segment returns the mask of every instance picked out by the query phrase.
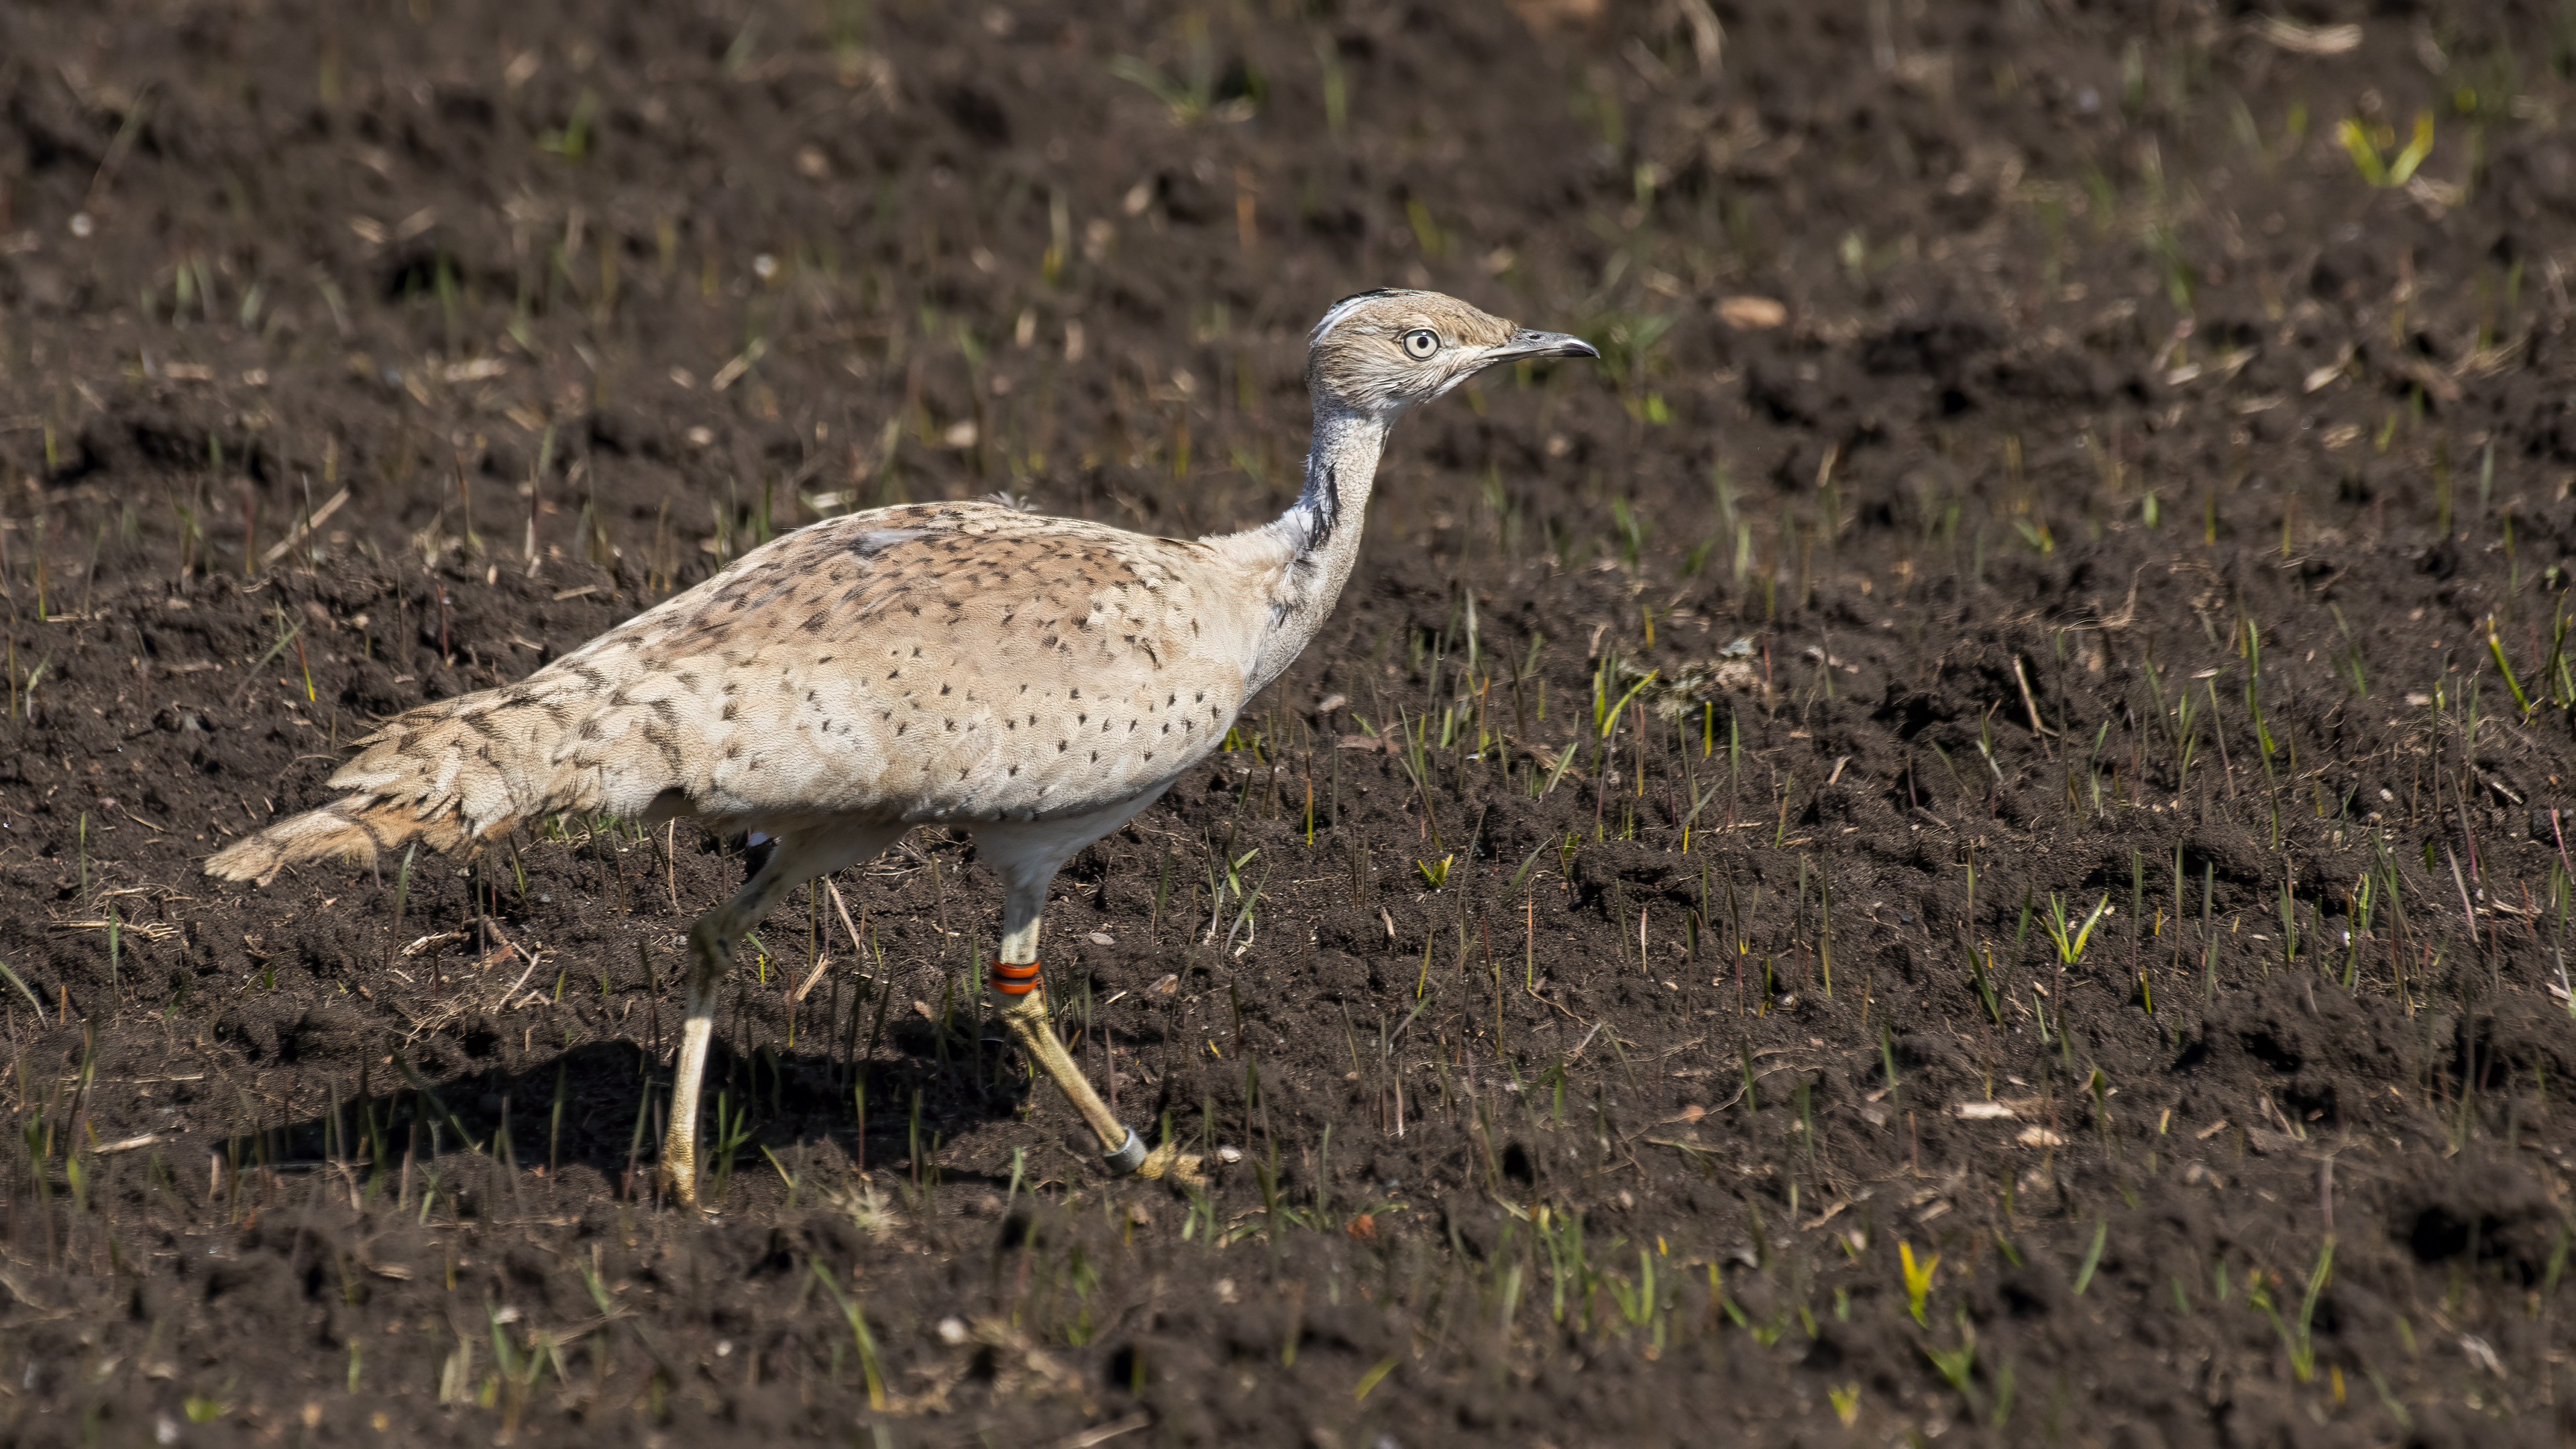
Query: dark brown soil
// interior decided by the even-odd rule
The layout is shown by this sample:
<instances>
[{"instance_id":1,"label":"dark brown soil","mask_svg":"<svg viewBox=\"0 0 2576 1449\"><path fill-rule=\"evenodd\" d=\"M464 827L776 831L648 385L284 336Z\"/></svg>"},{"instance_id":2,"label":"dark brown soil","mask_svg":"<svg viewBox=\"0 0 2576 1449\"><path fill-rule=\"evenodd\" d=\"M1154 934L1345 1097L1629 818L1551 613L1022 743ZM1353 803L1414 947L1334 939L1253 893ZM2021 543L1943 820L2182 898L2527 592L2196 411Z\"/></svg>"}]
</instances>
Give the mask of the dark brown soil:
<instances>
[{"instance_id":1,"label":"dark brown soil","mask_svg":"<svg viewBox=\"0 0 2576 1449\"><path fill-rule=\"evenodd\" d=\"M2576 33L2551 6L1926 5L1919 3L1234 7L501 4L0 7L0 578L9 614L0 799L0 960L10 1055L0 1432L10 1443L1513 1443L2536 1444L2569 1440L2568 793L2576 211ZM1101 1177L1066 1106L999 1047L970 988L998 901L967 847L933 837L837 883L866 951L826 899L776 915L721 1016L709 1222L650 1199L681 931L743 868L731 843L566 819L500 855L218 888L197 867L221 841L316 801L343 745L404 706L504 682L818 511L1011 488L1047 509L1180 534L1238 526L1285 505L1303 444L1302 332L1343 292L1425 284L1600 342L1604 364L1493 378L1402 426L1354 583L1322 642L1244 718L1235 748L1066 872L1047 953L1078 1059L1156 1130L1240 1154L1201 1198Z\"/></svg>"}]
</instances>

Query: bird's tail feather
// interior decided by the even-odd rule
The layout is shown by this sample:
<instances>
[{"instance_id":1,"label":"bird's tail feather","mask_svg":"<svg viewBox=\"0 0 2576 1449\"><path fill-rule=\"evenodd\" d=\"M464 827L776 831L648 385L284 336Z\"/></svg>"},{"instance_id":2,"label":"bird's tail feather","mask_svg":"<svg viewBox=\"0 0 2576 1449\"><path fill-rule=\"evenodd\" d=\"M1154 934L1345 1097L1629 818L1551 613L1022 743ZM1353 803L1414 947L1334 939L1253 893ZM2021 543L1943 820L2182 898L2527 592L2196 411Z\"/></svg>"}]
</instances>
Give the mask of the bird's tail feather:
<instances>
[{"instance_id":1,"label":"bird's tail feather","mask_svg":"<svg viewBox=\"0 0 2576 1449\"><path fill-rule=\"evenodd\" d=\"M412 806L352 795L290 819L232 844L208 859L206 871L221 878L269 883L284 866L326 858L340 858L359 865L373 865L383 852L417 842L441 851L455 850L469 839L463 820L453 813L423 819Z\"/></svg>"},{"instance_id":2,"label":"bird's tail feather","mask_svg":"<svg viewBox=\"0 0 2576 1449\"><path fill-rule=\"evenodd\" d=\"M417 843L448 852L502 835L524 819L595 806L581 782L596 775L562 768L556 748L576 721L573 709L549 690L526 683L409 711L363 741L361 753L335 773L329 784L348 793L330 804L283 821L214 854L205 869L218 877L267 883L286 865L334 857L370 864L384 852Z\"/></svg>"}]
</instances>

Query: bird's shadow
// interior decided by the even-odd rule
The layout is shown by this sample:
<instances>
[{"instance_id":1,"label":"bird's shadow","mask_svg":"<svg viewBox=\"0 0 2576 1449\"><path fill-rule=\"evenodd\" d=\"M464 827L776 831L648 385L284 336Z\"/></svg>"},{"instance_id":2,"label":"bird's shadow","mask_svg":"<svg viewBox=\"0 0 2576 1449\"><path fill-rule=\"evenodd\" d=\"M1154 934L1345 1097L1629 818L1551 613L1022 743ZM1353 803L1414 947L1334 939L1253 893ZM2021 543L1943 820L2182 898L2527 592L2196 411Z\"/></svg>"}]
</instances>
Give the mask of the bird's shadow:
<instances>
[{"instance_id":1,"label":"bird's shadow","mask_svg":"<svg viewBox=\"0 0 2576 1449\"><path fill-rule=\"evenodd\" d=\"M354 1081L336 1072L325 1110L218 1137L212 1145L220 1180L263 1169L339 1172L361 1193L409 1201L435 1190L466 1215L504 1210L497 1198L520 1172L566 1180L566 1169L590 1169L619 1198L651 1194L673 1084L670 1056L632 1039L587 1042L553 1054L514 1055L493 1034L467 1031L455 1037L377 1053ZM837 1038L810 1038L791 1049L766 1043L739 1050L720 1035L711 1046L702 1086L697 1138L701 1182L716 1183L730 1172L793 1173L828 1163L827 1171L891 1169L915 1179L932 1169L949 1180L1002 1182L1005 1176L942 1161L942 1146L973 1127L1015 1115L1045 1083L1032 1078L994 1024L978 1040L971 1017L960 1014L945 1024L915 1015ZM482 1172L456 1170L459 1157L489 1165ZM1139 1048L1160 1045L1150 1031L1134 1037Z\"/></svg>"}]
</instances>

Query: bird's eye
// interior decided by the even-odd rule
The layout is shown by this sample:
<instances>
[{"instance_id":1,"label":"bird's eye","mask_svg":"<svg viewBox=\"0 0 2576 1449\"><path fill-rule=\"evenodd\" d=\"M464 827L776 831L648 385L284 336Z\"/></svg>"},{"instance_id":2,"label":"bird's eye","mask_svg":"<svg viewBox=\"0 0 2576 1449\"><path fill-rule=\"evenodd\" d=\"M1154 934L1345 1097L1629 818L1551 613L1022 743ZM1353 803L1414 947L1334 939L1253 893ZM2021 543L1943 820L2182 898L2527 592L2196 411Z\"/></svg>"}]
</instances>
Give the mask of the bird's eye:
<instances>
[{"instance_id":1,"label":"bird's eye","mask_svg":"<svg viewBox=\"0 0 2576 1449\"><path fill-rule=\"evenodd\" d=\"M1436 333L1429 328L1411 330L1402 336L1401 343L1408 355L1416 360L1429 359L1439 348L1440 342Z\"/></svg>"}]
</instances>

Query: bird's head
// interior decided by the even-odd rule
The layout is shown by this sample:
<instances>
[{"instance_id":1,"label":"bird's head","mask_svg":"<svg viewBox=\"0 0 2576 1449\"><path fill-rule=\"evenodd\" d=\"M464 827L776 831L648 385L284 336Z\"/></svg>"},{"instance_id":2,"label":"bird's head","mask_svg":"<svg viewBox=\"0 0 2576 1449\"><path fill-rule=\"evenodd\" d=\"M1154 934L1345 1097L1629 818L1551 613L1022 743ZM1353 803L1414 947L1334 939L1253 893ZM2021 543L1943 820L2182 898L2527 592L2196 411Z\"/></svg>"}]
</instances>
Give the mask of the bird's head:
<instances>
[{"instance_id":1,"label":"bird's head","mask_svg":"<svg viewBox=\"0 0 2576 1449\"><path fill-rule=\"evenodd\" d=\"M1597 349L1576 337L1519 327L1450 296L1428 291L1386 289L1361 293L1344 299L1327 312L1310 337L1308 381L1319 407L1334 407L1390 421L1405 409L1439 396L1475 374L1498 364L1538 357L1598 357Z\"/></svg>"}]
</instances>

